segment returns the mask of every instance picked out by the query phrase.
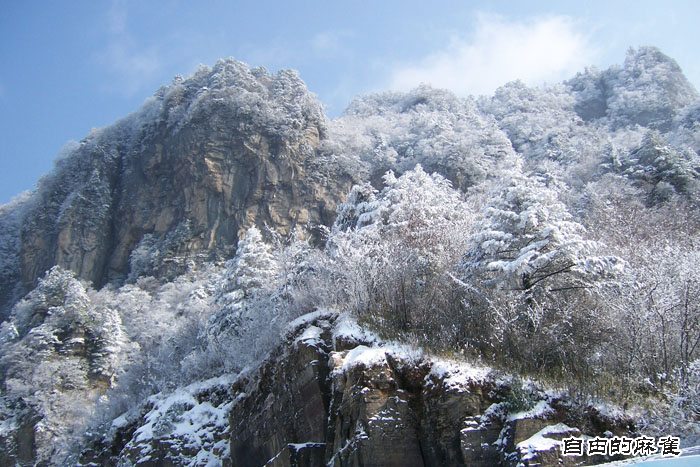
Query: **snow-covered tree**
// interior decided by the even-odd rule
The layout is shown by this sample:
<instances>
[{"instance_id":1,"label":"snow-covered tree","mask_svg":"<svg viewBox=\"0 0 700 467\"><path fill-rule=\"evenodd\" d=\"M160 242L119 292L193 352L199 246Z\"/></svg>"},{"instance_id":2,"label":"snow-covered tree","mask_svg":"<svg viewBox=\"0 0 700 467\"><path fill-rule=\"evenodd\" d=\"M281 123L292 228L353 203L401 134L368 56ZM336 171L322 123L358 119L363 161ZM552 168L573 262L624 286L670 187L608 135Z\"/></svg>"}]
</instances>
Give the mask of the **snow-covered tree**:
<instances>
[{"instance_id":1,"label":"snow-covered tree","mask_svg":"<svg viewBox=\"0 0 700 467\"><path fill-rule=\"evenodd\" d=\"M251 296L261 287L268 286L271 279L275 276L278 266L275 259L269 251L269 247L263 240L260 230L252 225L247 231L244 239L240 241L234 258L227 262L220 288L217 294L217 301L223 304L231 304L240 299Z\"/></svg>"},{"instance_id":2,"label":"snow-covered tree","mask_svg":"<svg viewBox=\"0 0 700 467\"><path fill-rule=\"evenodd\" d=\"M483 282L484 286L500 289L520 291L529 299L546 296L562 291L589 288L598 279L617 270L622 264L621 259L611 256L594 256L595 243L584 238L585 228L574 220L563 203L558 200L557 191L543 180L535 176L527 177L516 169L505 179L502 187L494 192L481 214L481 220L474 226L469 241L470 246L465 255L462 265L465 281L474 283Z\"/></svg>"},{"instance_id":3,"label":"snow-covered tree","mask_svg":"<svg viewBox=\"0 0 700 467\"><path fill-rule=\"evenodd\" d=\"M280 329L287 320L287 311L282 305L283 286L284 282L280 276L280 265L276 257L270 251L269 245L263 241L261 233L257 227L253 226L247 230L245 237L239 242L235 258L227 262L219 285L213 298L213 303L216 311L212 314L204 330L205 347L202 351L192 354L188 359L211 359L218 360L218 365L226 371L238 369L260 357L268 350L272 341L276 341Z\"/></svg>"},{"instance_id":4,"label":"snow-covered tree","mask_svg":"<svg viewBox=\"0 0 700 467\"><path fill-rule=\"evenodd\" d=\"M390 170L384 177L385 188L375 197L368 187L353 187L349 201L340 207L341 215L335 225L328 246L343 278L344 291L354 312L365 314L402 330L416 329L425 330L430 326L439 327L454 303L450 301L452 282L448 274L464 247L463 231L468 229L473 218L472 209L446 179L437 174L427 174L420 165L398 177Z\"/></svg>"},{"instance_id":5,"label":"snow-covered tree","mask_svg":"<svg viewBox=\"0 0 700 467\"><path fill-rule=\"evenodd\" d=\"M245 125L269 135L278 135L294 139L302 137L303 131L309 124L315 126L322 132L325 126L325 120L320 103L308 90L295 70L281 70L272 76L264 67L251 68L245 63L229 58L220 60L212 67L202 66L189 78L176 77L171 85L162 87L155 95L152 104L159 113L158 117L176 132L190 121L200 118L207 118L213 114L233 116Z\"/></svg>"},{"instance_id":6,"label":"snow-covered tree","mask_svg":"<svg viewBox=\"0 0 700 467\"><path fill-rule=\"evenodd\" d=\"M700 357L700 277L697 270L700 251L669 239L670 238L638 238L636 248L631 249L629 275L623 283L606 293L606 299L616 323L616 337L613 363L621 375L633 382L642 375L659 388L675 374L678 378L678 384L687 384L689 364ZM673 237L673 233L667 232L664 237Z\"/></svg>"},{"instance_id":7,"label":"snow-covered tree","mask_svg":"<svg viewBox=\"0 0 700 467\"><path fill-rule=\"evenodd\" d=\"M683 377L673 392L667 394L671 403L671 412L668 419L674 432L690 433L690 442L697 442L700 438L700 358L689 363Z\"/></svg>"},{"instance_id":8,"label":"snow-covered tree","mask_svg":"<svg viewBox=\"0 0 700 467\"><path fill-rule=\"evenodd\" d=\"M593 68L588 69L567 82L572 88L577 101L576 110L584 120L599 120L608 124L613 128L632 127L638 125L663 131L669 130L676 115L687 105L697 100L698 96L697 92L683 74L677 63L654 47L641 47L637 49L629 48L623 67L615 65L604 71Z\"/></svg>"},{"instance_id":9,"label":"snow-covered tree","mask_svg":"<svg viewBox=\"0 0 700 467\"><path fill-rule=\"evenodd\" d=\"M72 273L56 266L41 279L36 288L15 306L9 320L0 326L0 383L2 387L2 404L13 406L23 405L29 407L36 418L33 426L40 450L37 457L47 463L54 463L64 455L66 446L55 442L68 442L80 433L96 400L113 382L117 372L123 339L120 317L113 309L104 308L94 309L85 288Z\"/></svg>"},{"instance_id":10,"label":"snow-covered tree","mask_svg":"<svg viewBox=\"0 0 700 467\"><path fill-rule=\"evenodd\" d=\"M569 146L568 137L581 122L573 109L574 100L570 92L563 86L553 86L542 89L528 86L520 81L515 81L498 88L492 98L481 98L480 106L483 111L494 116L498 122L501 129L505 131L516 151L537 157L546 156L557 159L565 159L569 156L561 151L561 146Z\"/></svg>"},{"instance_id":11,"label":"snow-covered tree","mask_svg":"<svg viewBox=\"0 0 700 467\"><path fill-rule=\"evenodd\" d=\"M448 91L436 89L423 85L407 93L388 92L357 97L350 105L341 118L331 123L329 128L334 144L330 145L336 153L359 157L373 185L379 187L384 173L389 169L401 174L420 164L429 172L437 172L450 180L455 188L465 190L483 181L494 177L499 168L509 165L513 150L506 136L499 128L493 117L481 113L472 99L460 99Z\"/></svg>"},{"instance_id":12,"label":"snow-covered tree","mask_svg":"<svg viewBox=\"0 0 700 467\"><path fill-rule=\"evenodd\" d=\"M372 216L377 213L381 203L376 198L377 191L368 183L358 185L354 185L349 193L345 202L339 204L336 209L337 215L333 225L333 232L346 231L363 227L377 221Z\"/></svg>"},{"instance_id":13,"label":"snow-covered tree","mask_svg":"<svg viewBox=\"0 0 700 467\"><path fill-rule=\"evenodd\" d=\"M128 280L132 283L144 276L155 276L164 278L173 279L187 271L188 265L187 257L182 253L187 249L187 244L193 237L191 221L187 219L163 235L151 233L144 235L130 254L130 269Z\"/></svg>"},{"instance_id":14,"label":"snow-covered tree","mask_svg":"<svg viewBox=\"0 0 700 467\"><path fill-rule=\"evenodd\" d=\"M676 193L694 196L700 191L700 158L696 152L689 148L675 148L668 144L657 131L649 131L645 136L640 146L626 155L619 158L615 167L618 172L641 184L649 193L650 201L663 201L667 200Z\"/></svg>"},{"instance_id":15,"label":"snow-covered tree","mask_svg":"<svg viewBox=\"0 0 700 467\"><path fill-rule=\"evenodd\" d=\"M221 276L221 266L210 265L191 270L169 282L161 282L151 277L141 277L134 283L128 283L120 287L109 286L97 291L89 291L91 307L97 314L109 310L117 313L122 322L123 340L119 356L117 377L111 388L102 398L103 402L96 409L98 422L103 417L112 418L134 408L146 398L157 392L171 390L195 376L210 376L213 366L204 360L194 362L186 357L206 345L202 335L215 308L211 304Z\"/></svg>"},{"instance_id":16,"label":"snow-covered tree","mask_svg":"<svg viewBox=\"0 0 700 467\"><path fill-rule=\"evenodd\" d=\"M683 74L678 64L655 47L641 47L637 49L629 48L623 67L609 78L608 86L613 89L608 100L608 112L611 122L616 125L634 123L650 128L662 130L669 130L673 118L680 109L698 98L697 92Z\"/></svg>"}]
</instances>

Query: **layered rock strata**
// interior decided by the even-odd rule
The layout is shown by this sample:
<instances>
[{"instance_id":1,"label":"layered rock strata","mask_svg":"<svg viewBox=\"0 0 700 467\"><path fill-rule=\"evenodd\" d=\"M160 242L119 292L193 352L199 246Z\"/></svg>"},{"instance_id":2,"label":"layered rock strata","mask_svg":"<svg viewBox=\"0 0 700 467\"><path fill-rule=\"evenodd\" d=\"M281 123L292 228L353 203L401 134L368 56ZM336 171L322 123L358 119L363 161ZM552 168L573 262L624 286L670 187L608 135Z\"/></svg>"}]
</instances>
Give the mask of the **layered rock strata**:
<instances>
[{"instance_id":1,"label":"layered rock strata","mask_svg":"<svg viewBox=\"0 0 700 467\"><path fill-rule=\"evenodd\" d=\"M176 79L171 86L163 88L136 113L104 129L95 131L78 145L69 149L52 174L42 179L22 224L19 256L22 283L28 291L52 265L58 265L99 286L111 280L139 274L174 277L193 261L228 257L234 250L241 233L251 225L269 226L285 236L298 226L307 229L333 223L336 205L352 183L348 173L327 173L339 167L326 165L318 154L327 124L321 106L293 71L283 71L273 76L258 68L250 69L244 64L231 59L219 61L213 69L204 67L187 80ZM134 270L135 259L141 270Z\"/></svg>"},{"instance_id":2,"label":"layered rock strata","mask_svg":"<svg viewBox=\"0 0 700 467\"><path fill-rule=\"evenodd\" d=\"M534 391L527 392L525 406L513 410L514 393L525 390L510 380L497 378L489 369L432 359L406 347L379 345L356 327L348 333L348 323L334 315L317 313L289 330L284 344L255 371L241 376L224 389L200 391L195 397L199 403L227 409L228 423L210 431L206 449L224 466L454 466L577 465L603 462L604 458L562 457L559 446L563 437L609 433L630 435L633 421L623 416L607 417L594 409L576 410L565 397ZM168 411L152 405L141 418L119 431L112 441L86 452L82 461L91 465L109 465L118 460L136 465L197 465L198 450L187 451L187 435L177 434L181 429L170 429L157 434L146 428ZM193 401L178 417L167 419L176 426L188 418L196 405Z\"/></svg>"}]
</instances>

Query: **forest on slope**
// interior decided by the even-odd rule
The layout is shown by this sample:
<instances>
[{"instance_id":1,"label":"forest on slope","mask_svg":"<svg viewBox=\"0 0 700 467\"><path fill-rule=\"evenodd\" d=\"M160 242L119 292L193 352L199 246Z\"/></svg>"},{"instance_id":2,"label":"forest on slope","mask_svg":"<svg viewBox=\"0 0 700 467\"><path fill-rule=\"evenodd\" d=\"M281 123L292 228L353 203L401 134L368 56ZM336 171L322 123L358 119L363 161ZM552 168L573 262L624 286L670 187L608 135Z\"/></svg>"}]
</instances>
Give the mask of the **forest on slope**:
<instances>
[{"instance_id":1,"label":"forest on slope","mask_svg":"<svg viewBox=\"0 0 700 467\"><path fill-rule=\"evenodd\" d=\"M349 314L382 336L489 365L566 390L574 400L636 405L648 433L673 433L694 444L700 438L700 99L675 62L653 47L631 48L623 64L602 71L591 67L561 84L536 88L512 81L488 97L462 98L425 85L407 93L389 92L356 97L341 117L330 121L294 71L271 74L228 58L160 89L140 110L109 127L95 131L61 157L36 190L0 207L0 298L4 320L0 328L0 440L6 452L19 450L17 432L33 429L38 461L60 463L77 455L84 434L106 432L112 420L137 409L153 394L166 393L190 382L238 372L259 363L277 343L288 322L319 308Z\"/></svg>"}]
</instances>

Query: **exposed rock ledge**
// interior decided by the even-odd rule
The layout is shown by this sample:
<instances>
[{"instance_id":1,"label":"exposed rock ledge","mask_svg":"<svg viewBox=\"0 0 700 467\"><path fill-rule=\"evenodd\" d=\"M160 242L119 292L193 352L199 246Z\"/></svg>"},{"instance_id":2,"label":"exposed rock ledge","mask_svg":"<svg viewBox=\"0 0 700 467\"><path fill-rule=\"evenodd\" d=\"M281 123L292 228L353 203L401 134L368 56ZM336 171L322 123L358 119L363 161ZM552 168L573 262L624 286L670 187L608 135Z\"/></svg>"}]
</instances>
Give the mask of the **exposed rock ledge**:
<instances>
[{"instance_id":1,"label":"exposed rock ledge","mask_svg":"<svg viewBox=\"0 0 700 467\"><path fill-rule=\"evenodd\" d=\"M508 414L508 409L523 391L487 369L427 357L412 348L382 344L347 318L328 312L317 312L298 319L288 328L284 344L258 368L233 379L224 377L193 385L167 396L152 398L142 416L128 423L124 418L115 424L109 439L102 440L83 452L82 460L85 465L135 465L150 466L189 465L263 466L413 466L574 465L600 463L604 458L561 457L558 441L564 436L601 435L606 431L627 436L634 427L628 417L605 415L594 409L574 411L564 397L533 390L529 392L530 410Z\"/></svg>"}]
</instances>

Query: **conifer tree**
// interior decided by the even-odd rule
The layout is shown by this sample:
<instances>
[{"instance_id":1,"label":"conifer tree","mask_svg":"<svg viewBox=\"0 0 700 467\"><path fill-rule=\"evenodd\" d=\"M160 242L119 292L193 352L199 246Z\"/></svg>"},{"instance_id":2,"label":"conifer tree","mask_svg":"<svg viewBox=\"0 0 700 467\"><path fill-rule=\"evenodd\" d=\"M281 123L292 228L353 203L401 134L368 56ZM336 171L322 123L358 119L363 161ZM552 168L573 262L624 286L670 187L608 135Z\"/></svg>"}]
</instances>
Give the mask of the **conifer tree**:
<instances>
[{"instance_id":1,"label":"conifer tree","mask_svg":"<svg viewBox=\"0 0 700 467\"><path fill-rule=\"evenodd\" d=\"M516 168L505 179L501 187L495 191L481 213L481 219L475 226L469 239L470 246L465 255L462 265L465 272L465 280L475 283L483 281L484 285L498 289L521 291L529 299L541 295L549 295L560 291L590 288L595 280L613 272L623 263L616 257L598 257L593 254L597 244L584 238L585 228L573 219L563 203L558 200L556 191L540 178L526 176Z\"/></svg>"}]
</instances>

